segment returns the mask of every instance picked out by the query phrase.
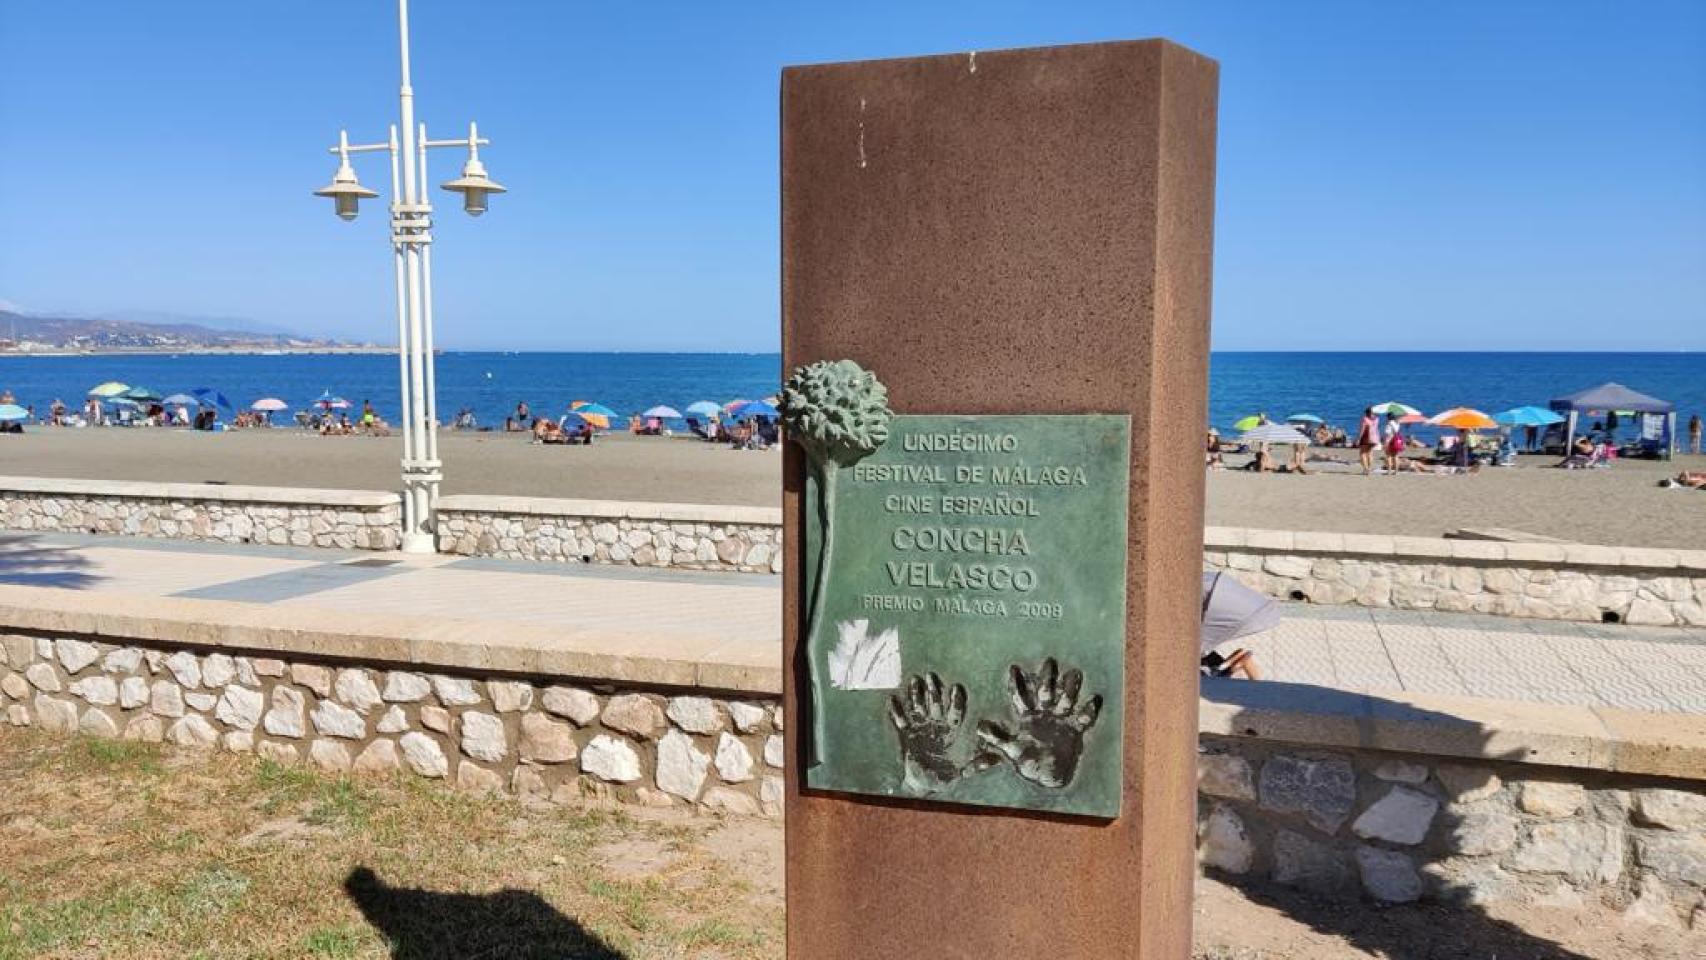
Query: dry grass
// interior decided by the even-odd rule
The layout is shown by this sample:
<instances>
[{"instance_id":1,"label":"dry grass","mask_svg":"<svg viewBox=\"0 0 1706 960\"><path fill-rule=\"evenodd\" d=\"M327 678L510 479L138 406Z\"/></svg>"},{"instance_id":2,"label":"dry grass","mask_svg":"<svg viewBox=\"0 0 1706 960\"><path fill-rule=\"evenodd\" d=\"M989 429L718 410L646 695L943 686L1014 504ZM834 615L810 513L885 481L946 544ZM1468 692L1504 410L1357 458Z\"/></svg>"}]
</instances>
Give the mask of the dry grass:
<instances>
[{"instance_id":1,"label":"dry grass","mask_svg":"<svg viewBox=\"0 0 1706 960\"><path fill-rule=\"evenodd\" d=\"M529 808L505 799L474 797L411 778L353 780L243 757L188 755L147 745L9 731L0 736L0 960L23 958L446 958L622 960L778 957L782 949L780 896L774 885L773 851L730 848L726 833L778 838L779 830L724 828L714 819L674 816L642 819L600 808Z\"/></svg>"}]
</instances>

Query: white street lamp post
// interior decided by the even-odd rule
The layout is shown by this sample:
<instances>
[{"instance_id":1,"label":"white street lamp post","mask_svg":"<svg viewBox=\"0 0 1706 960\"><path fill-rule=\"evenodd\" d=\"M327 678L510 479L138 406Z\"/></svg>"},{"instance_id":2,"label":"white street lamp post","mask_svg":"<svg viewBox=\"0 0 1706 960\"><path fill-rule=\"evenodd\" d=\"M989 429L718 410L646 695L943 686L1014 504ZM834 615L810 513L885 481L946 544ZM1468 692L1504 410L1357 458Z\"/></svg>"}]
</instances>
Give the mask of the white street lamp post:
<instances>
[{"instance_id":1,"label":"white street lamp post","mask_svg":"<svg viewBox=\"0 0 1706 960\"><path fill-rule=\"evenodd\" d=\"M377 193L360 185L348 159L352 153L389 152L392 178L391 227L396 289L402 410L403 551L426 554L436 550L433 519L443 470L437 451L431 280L431 226L426 157L429 148L466 147L470 152L461 177L443 184L444 189L463 194L465 211L476 217L486 211L488 194L504 192L505 188L488 179L477 148L490 142L480 138L473 122L466 139L428 140L425 125L415 123L410 71L407 0L398 0L401 55L400 126L393 125L387 143L350 145L344 130L332 152L340 158L332 183L314 193L334 199L337 216L353 221L360 199L377 197Z\"/></svg>"}]
</instances>

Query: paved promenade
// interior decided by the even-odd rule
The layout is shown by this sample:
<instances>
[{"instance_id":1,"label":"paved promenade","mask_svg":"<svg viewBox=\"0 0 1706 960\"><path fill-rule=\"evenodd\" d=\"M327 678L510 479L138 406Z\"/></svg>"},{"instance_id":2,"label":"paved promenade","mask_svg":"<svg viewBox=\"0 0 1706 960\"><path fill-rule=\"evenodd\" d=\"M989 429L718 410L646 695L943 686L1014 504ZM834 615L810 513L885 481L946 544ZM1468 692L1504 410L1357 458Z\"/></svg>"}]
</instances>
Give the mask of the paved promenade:
<instances>
[{"instance_id":1,"label":"paved promenade","mask_svg":"<svg viewBox=\"0 0 1706 960\"><path fill-rule=\"evenodd\" d=\"M172 597L432 618L439 633L453 620L488 629L506 623L618 632L643 639L649 653L735 664L775 661L780 639L779 577L518 561L54 534L0 534L0 584L46 587L110 596ZM1706 630L1663 629L1418 612L1287 605L1283 626L1249 642L1268 678L1365 693L1404 691L1706 715Z\"/></svg>"}]
</instances>

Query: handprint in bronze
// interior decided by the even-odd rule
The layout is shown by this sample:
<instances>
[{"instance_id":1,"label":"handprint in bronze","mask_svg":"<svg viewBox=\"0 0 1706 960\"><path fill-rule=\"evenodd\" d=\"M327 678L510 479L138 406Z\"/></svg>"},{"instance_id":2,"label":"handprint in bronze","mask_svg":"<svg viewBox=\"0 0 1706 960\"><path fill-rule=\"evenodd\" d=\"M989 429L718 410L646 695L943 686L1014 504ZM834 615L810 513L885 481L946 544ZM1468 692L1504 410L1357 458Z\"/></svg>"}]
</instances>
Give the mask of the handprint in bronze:
<instances>
[{"instance_id":1,"label":"handprint in bronze","mask_svg":"<svg viewBox=\"0 0 1706 960\"><path fill-rule=\"evenodd\" d=\"M1086 732L1097 722L1103 701L1099 694L1080 700L1084 678L1081 670L1069 669L1062 674L1056 661L1048 657L1034 674L1029 674L1018 664L1010 666L1009 681L1014 722L1011 726L987 720L980 722L976 731L984 754L992 752L1011 762L1020 777L1044 787L1061 788L1071 784L1083 752Z\"/></svg>"},{"instance_id":2,"label":"handprint in bronze","mask_svg":"<svg viewBox=\"0 0 1706 960\"><path fill-rule=\"evenodd\" d=\"M945 790L967 773L984 770L1000 762L1000 756L980 749L967 761L956 760L961 729L966 717L967 691L962 684L947 684L935 673L913 676L902 694L890 697L889 716L898 733L903 761L902 790L909 795L928 796Z\"/></svg>"}]
</instances>

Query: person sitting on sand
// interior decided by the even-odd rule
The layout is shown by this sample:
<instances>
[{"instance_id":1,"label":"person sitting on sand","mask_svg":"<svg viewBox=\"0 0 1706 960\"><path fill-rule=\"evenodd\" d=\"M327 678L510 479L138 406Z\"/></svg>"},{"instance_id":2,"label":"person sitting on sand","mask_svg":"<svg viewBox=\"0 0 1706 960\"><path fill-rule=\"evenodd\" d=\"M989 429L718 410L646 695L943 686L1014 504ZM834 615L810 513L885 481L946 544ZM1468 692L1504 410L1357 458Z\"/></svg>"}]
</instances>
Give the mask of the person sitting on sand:
<instances>
[{"instance_id":1,"label":"person sitting on sand","mask_svg":"<svg viewBox=\"0 0 1706 960\"><path fill-rule=\"evenodd\" d=\"M1706 471L1685 471L1678 474L1674 480L1667 480L1661 485L1673 487L1684 487L1697 490L1706 489Z\"/></svg>"},{"instance_id":2,"label":"person sitting on sand","mask_svg":"<svg viewBox=\"0 0 1706 960\"><path fill-rule=\"evenodd\" d=\"M532 441L538 443L566 443L566 433L561 425L544 417L535 419L532 431Z\"/></svg>"},{"instance_id":3,"label":"person sitting on sand","mask_svg":"<svg viewBox=\"0 0 1706 960\"><path fill-rule=\"evenodd\" d=\"M1306 475L1310 472L1306 469L1307 455L1307 447L1302 444L1293 444L1289 446L1291 450L1290 460L1284 472Z\"/></svg>"}]
</instances>

